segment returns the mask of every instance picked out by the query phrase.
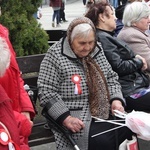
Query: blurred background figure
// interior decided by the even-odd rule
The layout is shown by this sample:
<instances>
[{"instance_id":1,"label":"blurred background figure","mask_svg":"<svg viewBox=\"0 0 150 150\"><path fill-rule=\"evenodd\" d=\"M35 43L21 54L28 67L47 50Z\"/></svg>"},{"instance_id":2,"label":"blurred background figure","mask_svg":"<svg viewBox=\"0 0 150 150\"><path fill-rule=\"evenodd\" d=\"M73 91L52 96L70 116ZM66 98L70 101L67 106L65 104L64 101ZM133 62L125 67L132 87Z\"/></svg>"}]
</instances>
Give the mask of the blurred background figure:
<instances>
[{"instance_id":1,"label":"blurred background figure","mask_svg":"<svg viewBox=\"0 0 150 150\"><path fill-rule=\"evenodd\" d=\"M116 24L115 35L113 36L117 36L120 31L123 27L124 26L122 22L123 14L125 6L125 4L119 6L115 9L115 13L117 20L116 19Z\"/></svg>"},{"instance_id":2,"label":"blurred background figure","mask_svg":"<svg viewBox=\"0 0 150 150\"><path fill-rule=\"evenodd\" d=\"M38 8L37 12L34 13L33 16L35 19L40 19L42 16L42 5L39 7Z\"/></svg>"},{"instance_id":3,"label":"blurred background figure","mask_svg":"<svg viewBox=\"0 0 150 150\"><path fill-rule=\"evenodd\" d=\"M42 16L42 5L39 7L38 8L37 15L37 19L40 19Z\"/></svg>"},{"instance_id":4,"label":"blurred background figure","mask_svg":"<svg viewBox=\"0 0 150 150\"><path fill-rule=\"evenodd\" d=\"M86 0L83 0L83 5L86 5Z\"/></svg>"},{"instance_id":5,"label":"blurred background figure","mask_svg":"<svg viewBox=\"0 0 150 150\"><path fill-rule=\"evenodd\" d=\"M86 3L87 10L86 10L87 12L90 8L95 2L95 0L88 0L87 5Z\"/></svg>"},{"instance_id":6,"label":"blurred background figure","mask_svg":"<svg viewBox=\"0 0 150 150\"><path fill-rule=\"evenodd\" d=\"M60 0L50 0L49 6L52 7L53 11L52 20L52 27L60 27L61 26L60 23L60 10L62 3L62 1ZM56 22L55 24L55 20L56 18Z\"/></svg>"},{"instance_id":7,"label":"blurred background figure","mask_svg":"<svg viewBox=\"0 0 150 150\"><path fill-rule=\"evenodd\" d=\"M68 20L66 20L65 10L65 6L66 2L65 0L62 0L62 2L60 10L60 20L61 24L63 22L68 22Z\"/></svg>"},{"instance_id":8,"label":"blurred background figure","mask_svg":"<svg viewBox=\"0 0 150 150\"><path fill-rule=\"evenodd\" d=\"M119 7L118 6L118 0L110 0L110 4L115 8Z\"/></svg>"}]
</instances>

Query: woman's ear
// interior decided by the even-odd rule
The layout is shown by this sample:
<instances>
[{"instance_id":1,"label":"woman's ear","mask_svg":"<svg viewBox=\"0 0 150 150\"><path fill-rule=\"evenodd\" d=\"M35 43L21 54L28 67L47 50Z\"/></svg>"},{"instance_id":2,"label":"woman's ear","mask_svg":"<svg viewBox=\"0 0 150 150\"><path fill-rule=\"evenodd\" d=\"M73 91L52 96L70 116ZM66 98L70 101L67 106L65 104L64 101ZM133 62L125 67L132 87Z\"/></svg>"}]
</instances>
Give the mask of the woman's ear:
<instances>
[{"instance_id":1,"label":"woman's ear","mask_svg":"<svg viewBox=\"0 0 150 150\"><path fill-rule=\"evenodd\" d=\"M131 23L131 26L136 27L137 26L136 23Z\"/></svg>"},{"instance_id":2,"label":"woman's ear","mask_svg":"<svg viewBox=\"0 0 150 150\"><path fill-rule=\"evenodd\" d=\"M104 15L100 13L99 16L99 21L104 23L105 22Z\"/></svg>"}]
</instances>

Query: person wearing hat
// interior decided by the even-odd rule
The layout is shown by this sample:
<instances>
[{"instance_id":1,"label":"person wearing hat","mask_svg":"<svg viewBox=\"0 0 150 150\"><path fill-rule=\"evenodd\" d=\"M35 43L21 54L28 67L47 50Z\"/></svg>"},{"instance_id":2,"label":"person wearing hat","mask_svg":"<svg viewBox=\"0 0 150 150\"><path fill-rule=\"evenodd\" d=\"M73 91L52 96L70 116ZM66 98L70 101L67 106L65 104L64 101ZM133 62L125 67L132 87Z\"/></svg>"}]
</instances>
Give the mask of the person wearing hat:
<instances>
[{"instance_id":1,"label":"person wearing hat","mask_svg":"<svg viewBox=\"0 0 150 150\"><path fill-rule=\"evenodd\" d=\"M39 96L40 102L42 107L46 108L49 115L60 125L66 128L72 132L72 137L75 141L81 150L114 150L119 147L116 144L116 137L119 144L123 142L126 138L131 138L132 132L128 128L124 127L117 130L119 134L115 134L115 131L109 132L96 137L92 137L92 135L114 128L114 125L109 123L104 122L96 123L92 116L97 117L103 119L113 119L112 114L115 109L124 112L124 107L125 103L121 91L121 87L118 81L118 75L113 71L104 54L103 49L100 43L96 41L95 29L94 25L91 20L85 17L80 17L73 20L70 24L67 30L67 35L61 39L49 48L41 64L39 73L38 82ZM63 133L59 132L52 128L55 137L57 150L73 150L74 148L64 136Z\"/></svg>"}]
</instances>

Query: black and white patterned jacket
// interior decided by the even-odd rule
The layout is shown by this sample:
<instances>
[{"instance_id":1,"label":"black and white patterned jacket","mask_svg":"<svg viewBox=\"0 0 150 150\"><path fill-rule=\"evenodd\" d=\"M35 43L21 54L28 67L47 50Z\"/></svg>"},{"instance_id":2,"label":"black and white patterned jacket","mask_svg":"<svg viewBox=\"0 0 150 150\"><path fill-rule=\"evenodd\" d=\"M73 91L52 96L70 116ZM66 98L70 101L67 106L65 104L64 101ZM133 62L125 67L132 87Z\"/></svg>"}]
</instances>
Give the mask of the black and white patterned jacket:
<instances>
[{"instance_id":1,"label":"black and white patterned jacket","mask_svg":"<svg viewBox=\"0 0 150 150\"><path fill-rule=\"evenodd\" d=\"M69 111L72 116L80 118L85 124L85 128L79 133L73 134L73 137L77 143L77 144L81 150L88 150L88 136L91 119L91 115L89 110L88 95L89 97L88 91L88 87L87 87L85 74L83 66L80 60L76 56L70 47L67 38L63 38L52 46L51 46L41 64L38 82L39 93L41 105L43 107L49 103L52 105L48 113L56 120L65 113ZM119 99L123 101L123 97L121 92L120 85L118 82L118 75L113 71L104 54L100 43L97 43L96 47L91 55L99 65L104 74L106 78L109 89L110 95L110 101L114 99ZM53 130L55 136L57 149L60 150L73 150L73 148L60 132L59 133ZM81 84L82 94L74 94L75 89L75 85L71 79L74 74L77 74L81 76Z\"/></svg>"}]
</instances>

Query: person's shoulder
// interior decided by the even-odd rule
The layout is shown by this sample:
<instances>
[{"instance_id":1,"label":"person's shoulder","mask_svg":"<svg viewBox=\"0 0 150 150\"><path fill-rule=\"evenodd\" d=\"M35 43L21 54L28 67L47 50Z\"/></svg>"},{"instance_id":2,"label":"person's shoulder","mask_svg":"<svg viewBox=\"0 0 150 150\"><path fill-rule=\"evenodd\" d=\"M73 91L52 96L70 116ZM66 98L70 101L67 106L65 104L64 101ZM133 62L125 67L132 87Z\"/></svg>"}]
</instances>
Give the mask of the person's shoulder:
<instances>
[{"instance_id":1,"label":"person's shoulder","mask_svg":"<svg viewBox=\"0 0 150 150\"><path fill-rule=\"evenodd\" d=\"M121 31L121 33L132 34L133 34L133 33L138 31L138 29L133 27L126 27L124 26Z\"/></svg>"},{"instance_id":2,"label":"person's shoulder","mask_svg":"<svg viewBox=\"0 0 150 150\"><path fill-rule=\"evenodd\" d=\"M141 32L138 28L132 27L124 27L119 34L118 37L121 36L130 36L130 38L133 37L131 38L135 37L139 37L139 38L143 36L144 35L145 36L142 31Z\"/></svg>"},{"instance_id":3,"label":"person's shoulder","mask_svg":"<svg viewBox=\"0 0 150 150\"><path fill-rule=\"evenodd\" d=\"M110 35L106 32L102 30L97 29L96 31L96 35L99 37L104 38L110 37Z\"/></svg>"},{"instance_id":4,"label":"person's shoulder","mask_svg":"<svg viewBox=\"0 0 150 150\"><path fill-rule=\"evenodd\" d=\"M60 39L60 40L56 42L52 45L50 47L47 52L51 54L53 54L51 53L57 54L61 53L62 47L62 39Z\"/></svg>"},{"instance_id":5,"label":"person's shoulder","mask_svg":"<svg viewBox=\"0 0 150 150\"><path fill-rule=\"evenodd\" d=\"M117 38L121 38L126 36L130 36L128 35L133 32L129 31L133 29L130 29L130 27L123 27L120 31L117 36Z\"/></svg>"}]
</instances>

